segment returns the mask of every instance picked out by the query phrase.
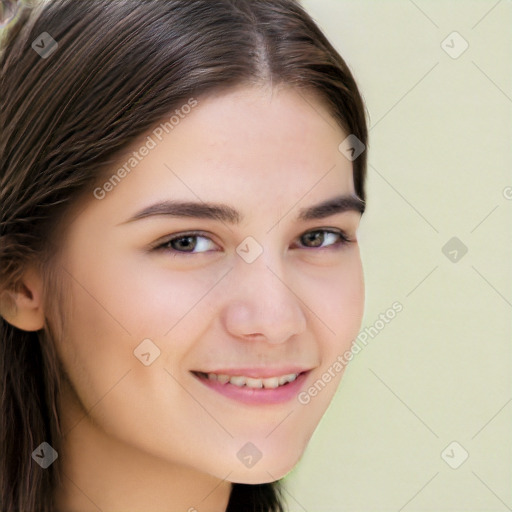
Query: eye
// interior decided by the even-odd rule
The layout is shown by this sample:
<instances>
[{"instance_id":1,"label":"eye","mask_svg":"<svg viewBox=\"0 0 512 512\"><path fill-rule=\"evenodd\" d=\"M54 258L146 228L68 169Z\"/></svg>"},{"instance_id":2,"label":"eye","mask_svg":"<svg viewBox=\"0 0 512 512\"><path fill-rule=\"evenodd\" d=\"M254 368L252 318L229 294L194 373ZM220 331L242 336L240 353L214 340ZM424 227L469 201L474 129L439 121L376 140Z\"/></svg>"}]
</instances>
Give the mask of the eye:
<instances>
[{"instance_id":1,"label":"eye","mask_svg":"<svg viewBox=\"0 0 512 512\"><path fill-rule=\"evenodd\" d=\"M341 247L352 242L343 231L320 229L306 233L300 237L300 242L307 248L326 248L336 246Z\"/></svg>"},{"instance_id":2,"label":"eye","mask_svg":"<svg viewBox=\"0 0 512 512\"><path fill-rule=\"evenodd\" d=\"M186 233L180 234L171 238L154 248L154 250L159 250L179 254L179 253L186 254L191 254L208 252L212 250L210 247L215 245L213 241L209 238L200 234L201 233L190 232L192 233Z\"/></svg>"},{"instance_id":3,"label":"eye","mask_svg":"<svg viewBox=\"0 0 512 512\"><path fill-rule=\"evenodd\" d=\"M201 233L194 232L180 234L167 239L164 243L156 245L153 250L168 252L177 255L184 255L210 252L215 251L216 244L208 237ZM322 229L311 231L306 233L299 238L300 242L306 249L340 248L352 242L343 231Z\"/></svg>"}]
</instances>

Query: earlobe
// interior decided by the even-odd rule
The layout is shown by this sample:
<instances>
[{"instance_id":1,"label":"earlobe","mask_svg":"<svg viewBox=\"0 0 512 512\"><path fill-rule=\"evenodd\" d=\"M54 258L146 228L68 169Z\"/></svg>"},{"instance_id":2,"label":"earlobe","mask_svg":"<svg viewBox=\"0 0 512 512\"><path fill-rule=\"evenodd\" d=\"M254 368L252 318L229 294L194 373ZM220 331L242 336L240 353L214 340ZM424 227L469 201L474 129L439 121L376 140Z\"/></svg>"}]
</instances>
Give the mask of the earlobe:
<instances>
[{"instance_id":1,"label":"earlobe","mask_svg":"<svg viewBox=\"0 0 512 512\"><path fill-rule=\"evenodd\" d=\"M45 322L45 318L42 300L43 293L43 287L42 278L32 269L28 269L24 275L17 291L7 291L2 294L2 299L0 303L0 314L7 322L21 330L28 331L37 331L43 329Z\"/></svg>"}]
</instances>

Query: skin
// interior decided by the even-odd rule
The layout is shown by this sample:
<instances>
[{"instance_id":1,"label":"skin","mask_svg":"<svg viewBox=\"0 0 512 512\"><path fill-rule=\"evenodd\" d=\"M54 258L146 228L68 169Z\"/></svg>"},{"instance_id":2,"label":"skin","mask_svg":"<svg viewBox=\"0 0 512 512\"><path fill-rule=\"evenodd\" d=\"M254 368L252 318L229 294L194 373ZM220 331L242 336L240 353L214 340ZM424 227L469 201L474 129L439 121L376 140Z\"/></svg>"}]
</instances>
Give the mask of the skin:
<instances>
[{"instance_id":1,"label":"skin","mask_svg":"<svg viewBox=\"0 0 512 512\"><path fill-rule=\"evenodd\" d=\"M349 348L360 327L364 305L364 281L357 236L361 213L349 211L318 220L297 221L298 210L344 194L355 194L351 163L337 149L346 136L319 100L287 88L244 87L204 98L102 201L90 196L71 220L59 262L70 286L67 330L56 346L70 383L61 397L60 410L66 436L59 456L66 478L56 493L58 511L142 511L225 511L232 482L263 483L283 477L296 465L335 392L342 375L341 371L305 406L295 398L283 404L253 405L238 403L207 388L191 374L191 370L231 367L301 365L312 369L302 389L307 389ZM126 223L139 210L161 200L177 199L200 201L229 204L245 218L238 226L216 220L158 216ZM16 295L18 313L7 320L29 331L42 327L45 318L40 276L27 271L24 291ZM159 241L193 230L203 231L192 254L178 254L150 249ZM322 248L308 247L301 235L319 229L343 230L352 242L340 247L338 237L325 235ZM149 366L144 366L132 351L147 337L160 348L160 356ZM246 263L235 250L248 235L254 238L265 251L252 263ZM237 458L238 450L249 441L263 454L258 463L249 469ZM139 149L151 131L130 147L130 152ZM126 161L128 151L119 158L120 166Z\"/></svg>"}]
</instances>

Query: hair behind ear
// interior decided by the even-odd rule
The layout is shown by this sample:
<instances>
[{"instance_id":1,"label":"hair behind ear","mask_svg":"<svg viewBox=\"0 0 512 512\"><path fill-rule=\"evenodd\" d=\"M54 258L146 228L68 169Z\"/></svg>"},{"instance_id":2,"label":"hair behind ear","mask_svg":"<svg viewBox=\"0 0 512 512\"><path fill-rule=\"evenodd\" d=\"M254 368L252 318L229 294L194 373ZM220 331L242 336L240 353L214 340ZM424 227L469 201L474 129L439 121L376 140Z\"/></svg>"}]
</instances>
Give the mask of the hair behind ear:
<instances>
[{"instance_id":1,"label":"hair behind ear","mask_svg":"<svg viewBox=\"0 0 512 512\"><path fill-rule=\"evenodd\" d=\"M4 320L8 316L16 314L16 305L13 294L12 290L4 290L0 289L0 317L4 317Z\"/></svg>"},{"instance_id":2,"label":"hair behind ear","mask_svg":"<svg viewBox=\"0 0 512 512\"><path fill-rule=\"evenodd\" d=\"M32 454L41 443L45 441L58 451L58 441L60 433L56 411L58 383L51 374L54 370L51 362L53 345L44 341L48 338L45 332L26 332L18 329L0 317L0 447L0 511L5 512L35 511L44 512L53 512L53 507L46 506L53 501L51 491L59 477L57 471L59 466L55 464L44 470L32 459Z\"/></svg>"}]
</instances>

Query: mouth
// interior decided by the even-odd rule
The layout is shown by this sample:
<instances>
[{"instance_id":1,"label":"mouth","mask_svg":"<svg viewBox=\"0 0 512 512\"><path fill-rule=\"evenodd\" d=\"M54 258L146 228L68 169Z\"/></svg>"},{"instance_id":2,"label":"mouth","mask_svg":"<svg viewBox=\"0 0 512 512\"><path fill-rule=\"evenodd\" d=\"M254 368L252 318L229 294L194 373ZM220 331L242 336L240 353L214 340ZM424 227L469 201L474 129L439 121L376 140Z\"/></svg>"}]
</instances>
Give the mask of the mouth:
<instances>
[{"instance_id":1,"label":"mouth","mask_svg":"<svg viewBox=\"0 0 512 512\"><path fill-rule=\"evenodd\" d=\"M298 394L311 370L302 370L275 372L271 376L268 371L241 370L239 371L227 371L211 372L191 371L195 378L208 388L230 399L239 401L248 404L274 404L287 402Z\"/></svg>"}]
</instances>

